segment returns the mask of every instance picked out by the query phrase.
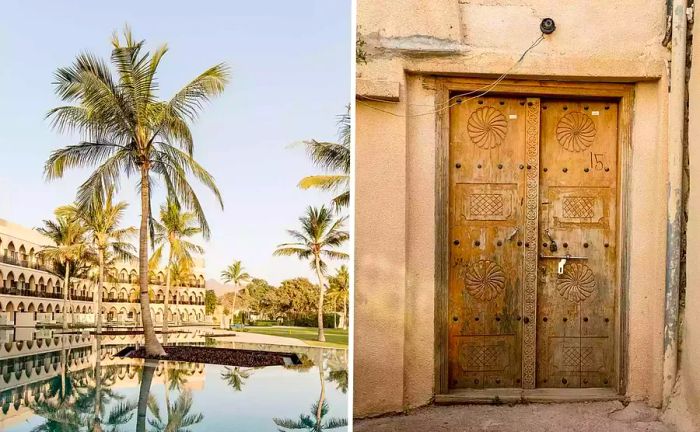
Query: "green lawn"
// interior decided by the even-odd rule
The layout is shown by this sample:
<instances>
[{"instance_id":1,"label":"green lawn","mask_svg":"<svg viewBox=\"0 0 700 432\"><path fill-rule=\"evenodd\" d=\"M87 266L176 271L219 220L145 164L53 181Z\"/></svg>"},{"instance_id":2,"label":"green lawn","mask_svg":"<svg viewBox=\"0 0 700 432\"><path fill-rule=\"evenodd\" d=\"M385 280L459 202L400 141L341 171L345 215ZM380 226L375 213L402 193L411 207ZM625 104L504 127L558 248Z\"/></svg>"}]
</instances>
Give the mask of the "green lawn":
<instances>
[{"instance_id":1,"label":"green lawn","mask_svg":"<svg viewBox=\"0 0 700 432\"><path fill-rule=\"evenodd\" d=\"M348 331L340 329L325 329L326 343L317 342L317 329L312 327L298 327L276 326L266 327L246 326L244 331L254 333L294 338L300 339L309 345L314 346L319 346L337 348L348 348Z\"/></svg>"}]
</instances>

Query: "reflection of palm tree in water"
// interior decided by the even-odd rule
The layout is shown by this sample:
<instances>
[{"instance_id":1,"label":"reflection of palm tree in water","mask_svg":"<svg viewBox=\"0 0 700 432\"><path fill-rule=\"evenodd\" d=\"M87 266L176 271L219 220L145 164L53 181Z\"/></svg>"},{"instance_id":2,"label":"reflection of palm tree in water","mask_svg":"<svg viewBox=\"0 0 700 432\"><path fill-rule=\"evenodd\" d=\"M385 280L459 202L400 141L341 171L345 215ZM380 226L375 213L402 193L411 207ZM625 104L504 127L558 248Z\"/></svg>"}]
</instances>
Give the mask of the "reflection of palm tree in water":
<instances>
[{"instance_id":1,"label":"reflection of palm tree in water","mask_svg":"<svg viewBox=\"0 0 700 432\"><path fill-rule=\"evenodd\" d=\"M221 378L231 387L236 391L241 391L246 379L248 379L252 374L252 370L245 370L238 367L230 367L226 366L224 371L221 372Z\"/></svg>"},{"instance_id":2,"label":"reflection of palm tree in water","mask_svg":"<svg viewBox=\"0 0 700 432\"><path fill-rule=\"evenodd\" d=\"M103 369L101 362L101 336L97 336L95 349L96 355L95 367L92 372L92 381L88 379L90 373L84 372L69 372L70 356L70 350L62 349L61 356L61 374L50 382L44 399L35 403L31 407L35 414L47 418L45 422L32 430L36 432L51 431L71 431L88 430L94 432L104 431L103 426L108 426L107 430L114 432L119 431L118 427L130 421L133 417L133 411L136 406L133 402L123 401L124 397L112 391L110 387L116 382L115 378L117 367L110 367ZM105 413L105 408L111 400L118 402Z\"/></svg>"},{"instance_id":3,"label":"reflection of palm tree in water","mask_svg":"<svg viewBox=\"0 0 700 432\"><path fill-rule=\"evenodd\" d=\"M103 431L102 425L108 426L108 430L114 432L119 431L118 426L128 423L133 417L133 412L136 407L136 403L132 401L124 401L124 397L112 391L113 390L109 387L115 383L116 370L113 366L103 370L101 363L102 356L101 335L96 334L95 339L95 351L96 355L94 371L94 385L89 388L83 398L75 404L82 407L87 411L92 407L92 418L88 419L86 423L88 430L95 432L99 432ZM108 413L105 412L105 408L112 401L118 401L118 403L110 408Z\"/></svg>"},{"instance_id":4,"label":"reflection of palm tree in water","mask_svg":"<svg viewBox=\"0 0 700 432\"><path fill-rule=\"evenodd\" d=\"M318 354L317 366L319 370L321 389L318 402L315 402L311 407L310 415L304 414L300 414L298 420L290 419L273 418L274 423L281 428L280 431L285 429L298 430L306 430L312 432L321 432L326 430L335 429L342 427L347 426L347 419L343 418L334 418L324 419L330 409L325 399L324 352L322 348L317 350Z\"/></svg>"},{"instance_id":5,"label":"reflection of palm tree in water","mask_svg":"<svg viewBox=\"0 0 700 432\"><path fill-rule=\"evenodd\" d=\"M146 432L147 411L150 411L155 418L148 420L148 424L156 431L164 431L173 432L186 431L190 427L201 422L204 417L201 413L190 414L193 403L192 392L188 389L182 390L181 386L187 382L183 377L189 373L185 369L174 367L175 375L169 375L167 363L165 366L165 389L167 418L165 420L161 417L160 408L155 398L149 395L151 386L157 363L150 361L146 361L143 371L138 403L136 432ZM174 403L170 403L169 392L171 388L178 388L180 392Z\"/></svg>"}]
</instances>

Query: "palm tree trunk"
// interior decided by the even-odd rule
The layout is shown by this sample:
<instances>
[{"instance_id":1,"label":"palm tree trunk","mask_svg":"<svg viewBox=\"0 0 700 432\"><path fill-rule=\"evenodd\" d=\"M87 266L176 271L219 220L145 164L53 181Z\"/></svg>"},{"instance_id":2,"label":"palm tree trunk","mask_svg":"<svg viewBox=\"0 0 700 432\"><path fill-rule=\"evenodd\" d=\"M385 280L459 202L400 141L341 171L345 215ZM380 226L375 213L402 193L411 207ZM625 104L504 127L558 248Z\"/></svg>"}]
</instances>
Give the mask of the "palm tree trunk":
<instances>
[{"instance_id":1,"label":"palm tree trunk","mask_svg":"<svg viewBox=\"0 0 700 432\"><path fill-rule=\"evenodd\" d=\"M349 321L347 306L347 298L344 297L343 302L343 329L348 329Z\"/></svg>"},{"instance_id":2,"label":"palm tree trunk","mask_svg":"<svg viewBox=\"0 0 700 432\"><path fill-rule=\"evenodd\" d=\"M69 277L69 261L66 261L65 277L64 278L63 309L62 317L63 325L63 330L68 328L67 318L67 314L66 309L68 301Z\"/></svg>"},{"instance_id":3,"label":"palm tree trunk","mask_svg":"<svg viewBox=\"0 0 700 432\"><path fill-rule=\"evenodd\" d=\"M318 321L318 341L325 342L325 337L323 325L323 316L324 294L324 290L323 277L321 271L320 263L320 259L317 254L315 257L315 268L317 275L319 283L319 290L318 311L317 315Z\"/></svg>"},{"instance_id":4,"label":"palm tree trunk","mask_svg":"<svg viewBox=\"0 0 700 432\"><path fill-rule=\"evenodd\" d=\"M156 366L150 361L146 360L144 364L137 408L137 419L136 432L146 432L146 427L147 405L151 386Z\"/></svg>"},{"instance_id":5,"label":"palm tree trunk","mask_svg":"<svg viewBox=\"0 0 700 432\"><path fill-rule=\"evenodd\" d=\"M232 304L231 317L231 323L229 324L234 324L235 314L235 307L237 295L237 293L234 289L233 296Z\"/></svg>"},{"instance_id":6,"label":"palm tree trunk","mask_svg":"<svg viewBox=\"0 0 700 432\"><path fill-rule=\"evenodd\" d=\"M169 253L169 257L168 264L166 272L166 283L164 304L164 308L162 328L162 332L165 338L165 334L168 330L168 323L169 303L169 299L171 280L172 261L173 257L172 247Z\"/></svg>"},{"instance_id":7,"label":"palm tree trunk","mask_svg":"<svg viewBox=\"0 0 700 432\"><path fill-rule=\"evenodd\" d=\"M98 287L96 295L96 333L101 333L101 327L102 323L101 316L101 299L103 290L104 278L104 249L100 247L99 252L99 272Z\"/></svg>"},{"instance_id":8,"label":"palm tree trunk","mask_svg":"<svg viewBox=\"0 0 700 432\"><path fill-rule=\"evenodd\" d=\"M150 308L150 302L148 288L148 225L150 214L149 170L148 164L141 165L141 216L139 236L139 277L140 299L141 313L144 336L144 344L147 355L161 356L166 354L156 335Z\"/></svg>"}]
</instances>

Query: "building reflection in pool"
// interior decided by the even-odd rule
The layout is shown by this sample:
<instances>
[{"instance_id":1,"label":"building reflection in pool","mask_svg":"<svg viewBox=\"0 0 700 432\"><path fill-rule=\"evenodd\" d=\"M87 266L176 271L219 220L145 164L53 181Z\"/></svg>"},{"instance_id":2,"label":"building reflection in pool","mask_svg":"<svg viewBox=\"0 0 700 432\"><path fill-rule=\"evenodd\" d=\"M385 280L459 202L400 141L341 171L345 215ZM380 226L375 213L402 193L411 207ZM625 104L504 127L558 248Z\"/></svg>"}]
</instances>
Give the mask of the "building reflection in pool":
<instances>
[{"instance_id":1,"label":"building reflection in pool","mask_svg":"<svg viewBox=\"0 0 700 432\"><path fill-rule=\"evenodd\" d=\"M39 333L40 338L20 341L10 337L0 344L0 430L12 432L31 431L151 431L218 430L269 431L294 429L311 431L334 430L347 430L347 351L307 347L255 346L211 339L200 333L179 334L170 343L197 345L216 345L249 349L267 349L296 352L303 361L300 366L257 368L248 368L165 361L147 361L121 358L114 355L126 345L138 343L140 336L96 336L76 334L64 335Z\"/></svg>"}]
</instances>

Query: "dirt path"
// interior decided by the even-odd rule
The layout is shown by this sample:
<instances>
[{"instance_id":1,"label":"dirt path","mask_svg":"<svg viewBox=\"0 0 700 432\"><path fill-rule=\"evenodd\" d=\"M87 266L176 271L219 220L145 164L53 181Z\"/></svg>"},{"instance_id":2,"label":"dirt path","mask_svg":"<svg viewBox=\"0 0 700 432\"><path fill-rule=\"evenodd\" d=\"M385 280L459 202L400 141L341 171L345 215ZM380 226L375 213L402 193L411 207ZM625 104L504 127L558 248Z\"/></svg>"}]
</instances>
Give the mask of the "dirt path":
<instances>
[{"instance_id":1,"label":"dirt path","mask_svg":"<svg viewBox=\"0 0 700 432\"><path fill-rule=\"evenodd\" d=\"M599 402L593 403L550 404L526 404L510 406L476 405L432 406L415 410L407 415L402 415L354 421L353 432L451 431L462 432L655 432L672 432L676 430L658 420L658 411L640 402L631 403L626 408L621 402Z\"/></svg>"}]
</instances>

